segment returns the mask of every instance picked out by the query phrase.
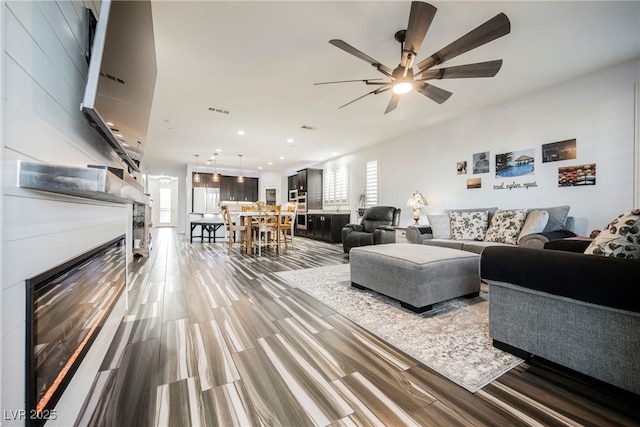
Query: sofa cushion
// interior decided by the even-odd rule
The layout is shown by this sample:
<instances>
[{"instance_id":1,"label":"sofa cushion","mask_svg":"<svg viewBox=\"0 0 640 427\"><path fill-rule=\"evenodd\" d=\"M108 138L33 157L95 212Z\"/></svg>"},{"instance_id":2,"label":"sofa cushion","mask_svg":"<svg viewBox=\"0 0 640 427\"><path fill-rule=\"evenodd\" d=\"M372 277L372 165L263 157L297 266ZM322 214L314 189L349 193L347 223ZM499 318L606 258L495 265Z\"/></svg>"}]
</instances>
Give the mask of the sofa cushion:
<instances>
[{"instance_id":1,"label":"sofa cushion","mask_svg":"<svg viewBox=\"0 0 640 427\"><path fill-rule=\"evenodd\" d=\"M489 207L487 208L479 208L457 209L453 209L445 211L445 213L449 214L452 212L480 212L484 211L488 213L488 222L489 224L494 214L498 209L498 207Z\"/></svg>"},{"instance_id":2,"label":"sofa cushion","mask_svg":"<svg viewBox=\"0 0 640 427\"><path fill-rule=\"evenodd\" d=\"M606 227L592 242L585 251L586 254L596 255L626 259L640 259L640 209L634 209L620 215L609 223Z\"/></svg>"},{"instance_id":3,"label":"sofa cushion","mask_svg":"<svg viewBox=\"0 0 640 427\"><path fill-rule=\"evenodd\" d=\"M469 252L480 254L488 247L501 246L506 246L511 247L514 245L503 243L498 242L476 241L464 241L463 244L462 250Z\"/></svg>"},{"instance_id":4,"label":"sofa cushion","mask_svg":"<svg viewBox=\"0 0 640 427\"><path fill-rule=\"evenodd\" d=\"M531 210L527 213L526 218L518 237L518 243L519 245L522 238L528 235L535 234L543 232L545 227L548 222L549 216L548 212L543 210Z\"/></svg>"},{"instance_id":5,"label":"sofa cushion","mask_svg":"<svg viewBox=\"0 0 640 427\"><path fill-rule=\"evenodd\" d=\"M427 239L422 241L423 245L444 247L459 250L463 250L463 246L465 242L461 240L439 239Z\"/></svg>"},{"instance_id":6,"label":"sofa cushion","mask_svg":"<svg viewBox=\"0 0 640 427\"><path fill-rule=\"evenodd\" d=\"M427 214L427 218L432 229L433 239L451 239L451 234L450 219L448 214Z\"/></svg>"},{"instance_id":7,"label":"sofa cushion","mask_svg":"<svg viewBox=\"0 0 640 427\"><path fill-rule=\"evenodd\" d=\"M485 241L502 243L515 244L525 221L526 213L525 209L516 209L512 210L498 210L493 216L484 238Z\"/></svg>"},{"instance_id":8,"label":"sofa cushion","mask_svg":"<svg viewBox=\"0 0 640 427\"><path fill-rule=\"evenodd\" d=\"M451 231L451 235L453 240L483 240L488 224L488 211L450 211Z\"/></svg>"},{"instance_id":9,"label":"sofa cushion","mask_svg":"<svg viewBox=\"0 0 640 427\"><path fill-rule=\"evenodd\" d=\"M546 226L543 232L555 231L563 229L565 226L567 221L567 217L571 206L565 205L560 206L541 208L533 208L529 210L544 210L549 214L549 218Z\"/></svg>"}]
</instances>

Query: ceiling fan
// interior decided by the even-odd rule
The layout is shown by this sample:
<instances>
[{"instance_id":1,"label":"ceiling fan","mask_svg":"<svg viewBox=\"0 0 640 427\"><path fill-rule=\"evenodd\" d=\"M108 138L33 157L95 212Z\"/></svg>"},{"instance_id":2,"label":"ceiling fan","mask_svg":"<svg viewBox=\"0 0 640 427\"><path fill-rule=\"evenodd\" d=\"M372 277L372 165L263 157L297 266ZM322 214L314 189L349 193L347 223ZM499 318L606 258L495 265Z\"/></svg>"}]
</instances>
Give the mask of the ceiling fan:
<instances>
[{"instance_id":1,"label":"ceiling fan","mask_svg":"<svg viewBox=\"0 0 640 427\"><path fill-rule=\"evenodd\" d=\"M391 89L393 94L385 112L389 113L397 107L401 94L407 93L414 89L439 104L445 102L453 93L429 84L428 80L454 78L493 77L501 68L502 60L496 60L471 64L432 69L433 67L505 35L510 32L510 21L504 13L499 14L417 64L415 72L413 66L418 52L434 17L437 9L428 3L412 1L407 29L399 31L393 36L401 45L401 63L393 70L340 39L330 39L329 43L370 64L387 77L388 81L377 81L382 79L370 79L350 80L315 83L317 85L352 82L363 82L367 85L376 85L378 88L339 107L342 108L369 95L376 95Z\"/></svg>"}]
</instances>

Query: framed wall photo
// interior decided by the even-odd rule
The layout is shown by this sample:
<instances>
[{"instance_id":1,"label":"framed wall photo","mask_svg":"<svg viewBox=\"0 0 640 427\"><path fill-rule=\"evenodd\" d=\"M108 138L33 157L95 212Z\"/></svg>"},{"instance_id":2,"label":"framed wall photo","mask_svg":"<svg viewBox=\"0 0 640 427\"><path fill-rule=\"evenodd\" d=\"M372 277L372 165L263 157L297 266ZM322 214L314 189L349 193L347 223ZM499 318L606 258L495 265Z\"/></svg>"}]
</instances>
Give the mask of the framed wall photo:
<instances>
[{"instance_id":1,"label":"framed wall photo","mask_svg":"<svg viewBox=\"0 0 640 427\"><path fill-rule=\"evenodd\" d=\"M467 180L467 189L477 189L482 187L481 180L481 178L470 178L468 179Z\"/></svg>"},{"instance_id":2,"label":"framed wall photo","mask_svg":"<svg viewBox=\"0 0 640 427\"><path fill-rule=\"evenodd\" d=\"M533 175L535 168L534 149L527 149L518 151L502 153L496 155L496 178L509 178L528 175Z\"/></svg>"},{"instance_id":3,"label":"framed wall photo","mask_svg":"<svg viewBox=\"0 0 640 427\"><path fill-rule=\"evenodd\" d=\"M466 161L461 161L457 162L457 174L460 175L466 175L467 173L467 161L465 160Z\"/></svg>"},{"instance_id":4,"label":"framed wall photo","mask_svg":"<svg viewBox=\"0 0 640 427\"><path fill-rule=\"evenodd\" d=\"M489 173L490 166L489 159L490 151L478 153L473 154L473 174Z\"/></svg>"},{"instance_id":5,"label":"framed wall photo","mask_svg":"<svg viewBox=\"0 0 640 427\"><path fill-rule=\"evenodd\" d=\"M558 167L558 187L579 186L588 186L596 184L596 163L591 164L562 167Z\"/></svg>"},{"instance_id":6,"label":"framed wall photo","mask_svg":"<svg viewBox=\"0 0 640 427\"><path fill-rule=\"evenodd\" d=\"M544 163L565 160L576 159L577 154L576 143L576 139L569 139L571 140L566 140L542 145L542 162Z\"/></svg>"}]
</instances>

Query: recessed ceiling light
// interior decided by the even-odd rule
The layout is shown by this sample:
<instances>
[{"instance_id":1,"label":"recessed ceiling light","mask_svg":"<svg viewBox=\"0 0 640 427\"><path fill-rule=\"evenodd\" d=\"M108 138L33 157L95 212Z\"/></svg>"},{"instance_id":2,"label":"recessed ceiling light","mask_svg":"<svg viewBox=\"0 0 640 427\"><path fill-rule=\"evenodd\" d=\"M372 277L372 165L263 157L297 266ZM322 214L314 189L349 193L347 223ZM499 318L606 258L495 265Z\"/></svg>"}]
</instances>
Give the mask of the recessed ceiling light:
<instances>
[{"instance_id":1,"label":"recessed ceiling light","mask_svg":"<svg viewBox=\"0 0 640 427\"><path fill-rule=\"evenodd\" d=\"M122 142L122 145L128 147L129 147L129 144L125 143L127 142Z\"/></svg>"},{"instance_id":2,"label":"recessed ceiling light","mask_svg":"<svg viewBox=\"0 0 640 427\"><path fill-rule=\"evenodd\" d=\"M106 122L106 125L109 126L114 126L114 123L110 122Z\"/></svg>"},{"instance_id":3,"label":"recessed ceiling light","mask_svg":"<svg viewBox=\"0 0 640 427\"><path fill-rule=\"evenodd\" d=\"M317 159L320 161L321 161L324 159L321 157Z\"/></svg>"},{"instance_id":4,"label":"recessed ceiling light","mask_svg":"<svg viewBox=\"0 0 640 427\"><path fill-rule=\"evenodd\" d=\"M207 165L211 165L212 164L211 160L207 160L206 163Z\"/></svg>"},{"instance_id":5,"label":"recessed ceiling light","mask_svg":"<svg viewBox=\"0 0 640 427\"><path fill-rule=\"evenodd\" d=\"M116 133L113 135L118 138L122 138L124 136L120 135L122 134Z\"/></svg>"},{"instance_id":6,"label":"recessed ceiling light","mask_svg":"<svg viewBox=\"0 0 640 427\"><path fill-rule=\"evenodd\" d=\"M332 155L336 155L339 153L336 152L332 152Z\"/></svg>"},{"instance_id":7,"label":"recessed ceiling light","mask_svg":"<svg viewBox=\"0 0 640 427\"><path fill-rule=\"evenodd\" d=\"M238 133L236 134L241 135L245 135L245 132L242 130L240 130L236 132Z\"/></svg>"},{"instance_id":8,"label":"recessed ceiling light","mask_svg":"<svg viewBox=\"0 0 640 427\"><path fill-rule=\"evenodd\" d=\"M286 142L290 143L294 142L294 140L290 138L286 140L288 141Z\"/></svg>"},{"instance_id":9,"label":"recessed ceiling light","mask_svg":"<svg viewBox=\"0 0 640 427\"><path fill-rule=\"evenodd\" d=\"M218 148L219 149L214 150L219 153L219 152L223 151L222 150Z\"/></svg>"},{"instance_id":10,"label":"recessed ceiling light","mask_svg":"<svg viewBox=\"0 0 640 427\"><path fill-rule=\"evenodd\" d=\"M273 163L272 162L268 162L268 165L272 165Z\"/></svg>"},{"instance_id":11,"label":"recessed ceiling light","mask_svg":"<svg viewBox=\"0 0 640 427\"><path fill-rule=\"evenodd\" d=\"M259 166L258 169L261 170L264 168L261 166Z\"/></svg>"},{"instance_id":12,"label":"recessed ceiling light","mask_svg":"<svg viewBox=\"0 0 640 427\"><path fill-rule=\"evenodd\" d=\"M286 158L282 156L278 159L283 160Z\"/></svg>"}]
</instances>

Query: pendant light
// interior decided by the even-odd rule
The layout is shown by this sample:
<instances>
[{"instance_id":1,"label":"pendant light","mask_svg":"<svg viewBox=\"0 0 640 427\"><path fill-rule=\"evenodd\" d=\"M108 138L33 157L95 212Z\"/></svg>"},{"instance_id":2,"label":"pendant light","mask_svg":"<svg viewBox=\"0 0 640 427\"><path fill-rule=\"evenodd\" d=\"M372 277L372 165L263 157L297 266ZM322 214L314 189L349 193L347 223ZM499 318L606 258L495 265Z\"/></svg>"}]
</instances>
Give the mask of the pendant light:
<instances>
[{"instance_id":1,"label":"pendant light","mask_svg":"<svg viewBox=\"0 0 640 427\"><path fill-rule=\"evenodd\" d=\"M241 154L239 154L240 164L240 173L238 177L238 182L240 183L244 183L244 177L242 174L242 159L243 155Z\"/></svg>"},{"instance_id":2,"label":"pendant light","mask_svg":"<svg viewBox=\"0 0 640 427\"><path fill-rule=\"evenodd\" d=\"M213 182L219 182L220 178L218 173L217 172L217 159L218 153L214 153L214 172L213 179L212 177Z\"/></svg>"},{"instance_id":3,"label":"pendant light","mask_svg":"<svg viewBox=\"0 0 640 427\"><path fill-rule=\"evenodd\" d=\"M198 172L198 159L199 155L197 154L195 154L196 160L196 172L193 178L193 181L196 183L200 183L200 176Z\"/></svg>"}]
</instances>

